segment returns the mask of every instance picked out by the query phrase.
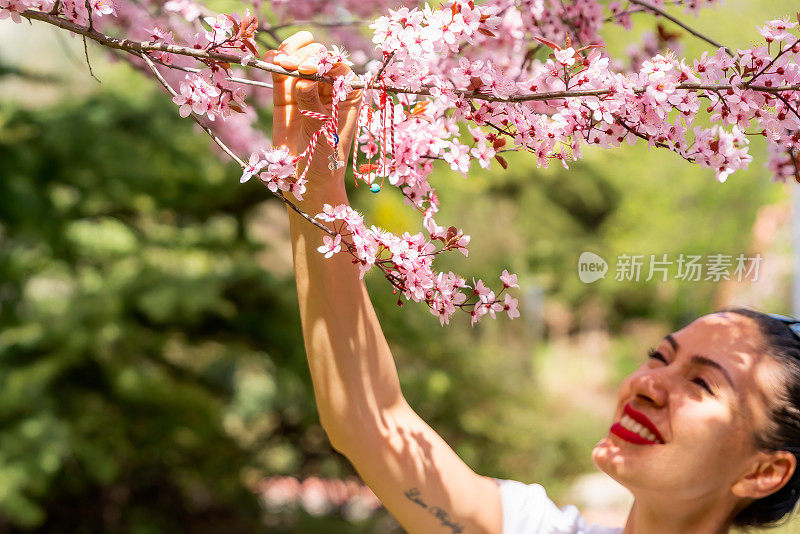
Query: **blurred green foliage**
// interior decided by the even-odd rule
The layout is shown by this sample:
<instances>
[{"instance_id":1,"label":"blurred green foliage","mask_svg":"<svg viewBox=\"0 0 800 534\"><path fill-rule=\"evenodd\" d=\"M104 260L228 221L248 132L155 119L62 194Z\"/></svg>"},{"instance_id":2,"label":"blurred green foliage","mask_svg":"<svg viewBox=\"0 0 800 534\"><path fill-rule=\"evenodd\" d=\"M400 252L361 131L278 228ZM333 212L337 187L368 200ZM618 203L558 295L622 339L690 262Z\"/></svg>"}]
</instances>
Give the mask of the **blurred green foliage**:
<instances>
[{"instance_id":1,"label":"blurred green foliage","mask_svg":"<svg viewBox=\"0 0 800 534\"><path fill-rule=\"evenodd\" d=\"M132 104L102 92L93 98L39 111L23 111L6 105L0 111L0 362L0 524L59 532L168 532L186 529L201 532L251 532L257 529L260 508L248 488L265 473L341 472L340 461L330 450L317 423L304 358L293 286L259 267L253 257L266 246L254 239L247 223L266 195L257 186L231 187L232 169L222 163L187 121L179 121L167 98Z\"/></svg>"}]
</instances>

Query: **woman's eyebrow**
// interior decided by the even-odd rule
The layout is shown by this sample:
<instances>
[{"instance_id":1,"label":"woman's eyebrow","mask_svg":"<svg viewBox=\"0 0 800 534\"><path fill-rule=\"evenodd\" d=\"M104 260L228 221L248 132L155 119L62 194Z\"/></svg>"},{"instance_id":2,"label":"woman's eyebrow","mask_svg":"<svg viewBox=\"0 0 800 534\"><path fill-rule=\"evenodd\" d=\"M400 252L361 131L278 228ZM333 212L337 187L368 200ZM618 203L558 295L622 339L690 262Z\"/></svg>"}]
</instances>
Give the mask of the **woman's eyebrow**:
<instances>
[{"instance_id":1,"label":"woman's eyebrow","mask_svg":"<svg viewBox=\"0 0 800 534\"><path fill-rule=\"evenodd\" d=\"M719 370L724 377L734 390L736 390L736 387L729 373L722 365L715 361L705 356L699 355L694 355L691 359L692 363L700 365L704 365Z\"/></svg>"},{"instance_id":2,"label":"woman's eyebrow","mask_svg":"<svg viewBox=\"0 0 800 534\"><path fill-rule=\"evenodd\" d=\"M719 370L723 376L735 391L736 387L729 373L722 365L708 357L700 355L694 355L691 359L692 363L700 365L704 365ZM672 347L675 352L679 350L679 345L675 339L671 334L667 334L664 338Z\"/></svg>"},{"instance_id":3,"label":"woman's eyebrow","mask_svg":"<svg viewBox=\"0 0 800 534\"><path fill-rule=\"evenodd\" d=\"M679 348L679 346L677 342L671 334L667 334L664 339L669 342L673 349L673 351L677 352Z\"/></svg>"}]
</instances>

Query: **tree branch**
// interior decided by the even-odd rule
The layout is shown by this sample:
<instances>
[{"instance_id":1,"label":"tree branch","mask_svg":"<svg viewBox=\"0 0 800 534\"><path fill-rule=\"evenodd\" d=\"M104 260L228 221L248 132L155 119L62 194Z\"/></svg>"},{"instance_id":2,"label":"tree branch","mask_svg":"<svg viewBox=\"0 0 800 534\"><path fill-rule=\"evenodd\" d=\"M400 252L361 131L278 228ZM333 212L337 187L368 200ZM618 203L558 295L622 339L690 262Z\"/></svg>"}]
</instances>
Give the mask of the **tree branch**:
<instances>
[{"instance_id":1,"label":"tree branch","mask_svg":"<svg viewBox=\"0 0 800 534\"><path fill-rule=\"evenodd\" d=\"M195 58L199 60L212 60L249 66L263 71L302 78L325 83L332 83L332 79L326 76L302 74L296 71L288 71L276 65L252 58L242 62L241 57L231 54L205 51L172 44L143 42L126 39L117 39L95 31L89 32L87 28L75 24L65 19L41 12L28 10L21 13L25 18L42 21L90 38L107 47L141 54L152 51L161 51ZM576 97L603 96L613 93L612 89L583 89L524 94L505 97L500 97L489 94L461 89L453 89L452 92L465 98L495 102L508 102L543 101ZM752 85L743 82L734 87L774 94L785 91L800 91L800 85L773 87L758 85ZM715 91L732 89L735 85L727 84L707 84L686 83L677 85L676 89L696 91ZM423 86L418 91L397 87L386 87L387 92L423 95L430 95L430 86ZM368 84L364 82L354 82L352 88L363 88ZM634 93L643 93L645 88L635 88Z\"/></svg>"},{"instance_id":2,"label":"tree branch","mask_svg":"<svg viewBox=\"0 0 800 534\"><path fill-rule=\"evenodd\" d=\"M237 77L230 76L225 79L232 82L264 88L273 88L273 84L267 82L263 82ZM173 70L177 70L189 73L193 73L195 74L200 73L202 69L167 64L162 61L150 58L154 63Z\"/></svg>"},{"instance_id":3,"label":"tree branch","mask_svg":"<svg viewBox=\"0 0 800 534\"><path fill-rule=\"evenodd\" d=\"M723 45L694 29L667 13L662 9L651 4L643 0L627 0L633 4L638 5L663 17L677 25L696 37L718 48L724 48L727 54L732 57L736 57L736 56L729 47Z\"/></svg>"}]
</instances>

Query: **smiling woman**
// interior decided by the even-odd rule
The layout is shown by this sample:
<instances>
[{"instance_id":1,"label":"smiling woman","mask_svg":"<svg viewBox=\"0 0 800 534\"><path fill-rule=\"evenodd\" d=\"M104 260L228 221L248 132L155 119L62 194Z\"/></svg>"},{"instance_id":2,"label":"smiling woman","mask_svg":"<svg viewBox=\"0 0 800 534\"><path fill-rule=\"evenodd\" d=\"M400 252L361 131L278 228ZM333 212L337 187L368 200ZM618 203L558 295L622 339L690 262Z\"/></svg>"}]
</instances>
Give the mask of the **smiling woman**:
<instances>
[{"instance_id":1,"label":"smiling woman","mask_svg":"<svg viewBox=\"0 0 800 534\"><path fill-rule=\"evenodd\" d=\"M636 498L624 529L588 526L574 507L557 508L540 485L498 480L476 474L408 405L401 391L394 361L357 266L346 257L322 258L317 231L289 210L294 263L304 340L320 418L333 446L343 454L409 533L442 532L624 534L659 533L705 534L726 532L734 525L763 525L779 520L794 506L798 491L797 456L800 443L800 342L786 322L744 309L704 316L664 339L648 360L622 383L611 428L593 451L594 464L628 488ZM298 153L306 149L318 124L309 113L331 116L331 90L313 81L274 75L274 144L288 146ZM298 206L307 213L323 213L325 205L347 204L343 168L326 166L329 156L342 161L350 150L361 93L355 90L339 106L339 143L333 148L320 144L323 155L308 166L308 181L313 185ZM321 48L309 33L300 31L267 56L285 69L316 73L314 60ZM349 69L340 64L333 68L344 75Z\"/></svg>"},{"instance_id":2,"label":"smiling woman","mask_svg":"<svg viewBox=\"0 0 800 534\"><path fill-rule=\"evenodd\" d=\"M628 524L633 533L645 525L663 526L655 531L716 532L728 525L765 525L776 521L792 510L797 498L798 478L796 471L800 426L797 392L800 342L786 324L765 314L739 309L702 317L674 334L666 336L647 362L625 380L620 389L615 425L592 453L596 465L632 491L636 499ZM642 428L658 436L654 441L643 436Z\"/></svg>"}]
</instances>

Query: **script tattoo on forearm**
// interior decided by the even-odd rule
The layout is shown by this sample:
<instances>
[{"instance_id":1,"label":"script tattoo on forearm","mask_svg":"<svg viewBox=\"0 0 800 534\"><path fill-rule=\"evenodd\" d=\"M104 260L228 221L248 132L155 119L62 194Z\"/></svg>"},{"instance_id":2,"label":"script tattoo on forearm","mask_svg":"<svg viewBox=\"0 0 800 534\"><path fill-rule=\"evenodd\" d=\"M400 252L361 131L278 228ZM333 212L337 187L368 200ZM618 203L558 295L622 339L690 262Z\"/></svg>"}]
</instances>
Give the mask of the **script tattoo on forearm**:
<instances>
[{"instance_id":1,"label":"script tattoo on forearm","mask_svg":"<svg viewBox=\"0 0 800 534\"><path fill-rule=\"evenodd\" d=\"M442 526L449 528L455 534L460 534L464 532L465 528L463 524L454 521L444 509L438 506L429 506L421 497L421 492L418 488L414 487L404 492L406 498L417 505L426 510L433 516L437 518Z\"/></svg>"}]
</instances>

